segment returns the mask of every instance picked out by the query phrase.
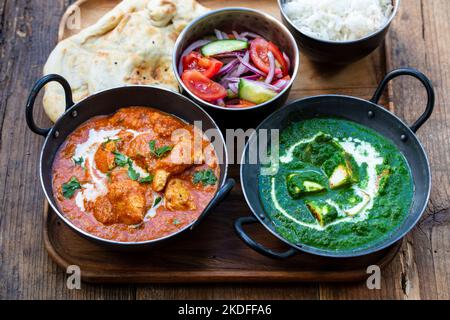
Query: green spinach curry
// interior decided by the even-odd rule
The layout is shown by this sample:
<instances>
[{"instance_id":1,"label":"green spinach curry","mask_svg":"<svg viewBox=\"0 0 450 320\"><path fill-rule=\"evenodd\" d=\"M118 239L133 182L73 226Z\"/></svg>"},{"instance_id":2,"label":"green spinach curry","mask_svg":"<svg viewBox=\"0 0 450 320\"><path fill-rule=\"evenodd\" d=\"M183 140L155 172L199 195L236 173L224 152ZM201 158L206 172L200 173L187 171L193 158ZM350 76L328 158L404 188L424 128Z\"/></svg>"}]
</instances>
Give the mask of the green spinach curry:
<instances>
[{"instance_id":1,"label":"green spinach curry","mask_svg":"<svg viewBox=\"0 0 450 320\"><path fill-rule=\"evenodd\" d=\"M343 251L363 248L381 241L401 225L408 214L411 205L414 187L409 167L406 160L394 144L371 129L347 120L331 118L319 118L293 123L281 133L278 165L270 175L259 175L259 191L264 208L276 225L277 232L290 242L330 250Z\"/></svg>"}]
</instances>

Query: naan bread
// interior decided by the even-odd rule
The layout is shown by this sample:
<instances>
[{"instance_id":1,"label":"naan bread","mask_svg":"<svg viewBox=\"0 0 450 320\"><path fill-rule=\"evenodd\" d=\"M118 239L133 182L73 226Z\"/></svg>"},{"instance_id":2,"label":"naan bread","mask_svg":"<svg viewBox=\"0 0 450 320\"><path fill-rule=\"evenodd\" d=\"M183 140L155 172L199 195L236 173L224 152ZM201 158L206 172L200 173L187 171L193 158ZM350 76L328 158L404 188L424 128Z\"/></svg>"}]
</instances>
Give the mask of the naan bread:
<instances>
[{"instance_id":1,"label":"naan bread","mask_svg":"<svg viewBox=\"0 0 450 320\"><path fill-rule=\"evenodd\" d=\"M44 69L44 74L56 73L61 75L67 79L71 86L73 94L73 100L76 102L98 91L120 86L137 84L142 85L156 85L176 91L179 89L172 67L172 53L177 37L182 30L191 20L207 11L205 7L201 6L194 0L124 0L104 16L96 23L77 34L60 42L50 55ZM44 109L51 120L55 122L65 109L64 91L60 85L53 82L46 86L43 101Z\"/></svg>"}]
</instances>

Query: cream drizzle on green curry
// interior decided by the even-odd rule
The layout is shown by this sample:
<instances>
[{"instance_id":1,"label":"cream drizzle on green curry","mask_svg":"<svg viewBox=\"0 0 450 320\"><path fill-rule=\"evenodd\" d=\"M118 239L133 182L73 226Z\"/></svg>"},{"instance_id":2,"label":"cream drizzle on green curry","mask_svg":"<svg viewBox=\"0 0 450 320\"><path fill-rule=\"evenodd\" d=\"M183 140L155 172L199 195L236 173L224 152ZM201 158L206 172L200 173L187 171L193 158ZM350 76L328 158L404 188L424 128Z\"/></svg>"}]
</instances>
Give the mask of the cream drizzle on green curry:
<instances>
[{"instance_id":1,"label":"cream drizzle on green curry","mask_svg":"<svg viewBox=\"0 0 450 320\"><path fill-rule=\"evenodd\" d=\"M410 170L406 160L394 144L371 129L347 120L331 118L318 118L299 122L289 125L280 135L280 158L276 173L272 175L259 175L259 191L263 206L274 222L278 233L290 242L325 249L341 251L363 248L381 241L401 225L408 214L411 205L414 188Z\"/></svg>"}]
</instances>

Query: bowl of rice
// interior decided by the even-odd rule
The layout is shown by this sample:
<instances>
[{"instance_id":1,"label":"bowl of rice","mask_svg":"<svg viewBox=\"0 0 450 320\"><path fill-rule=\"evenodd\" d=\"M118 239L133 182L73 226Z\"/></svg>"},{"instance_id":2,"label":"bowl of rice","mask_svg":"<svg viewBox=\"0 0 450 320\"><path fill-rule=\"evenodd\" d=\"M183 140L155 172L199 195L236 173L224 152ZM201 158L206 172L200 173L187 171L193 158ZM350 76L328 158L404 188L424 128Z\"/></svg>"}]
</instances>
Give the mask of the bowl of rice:
<instances>
[{"instance_id":1,"label":"bowl of rice","mask_svg":"<svg viewBox=\"0 0 450 320\"><path fill-rule=\"evenodd\" d=\"M280 8L282 20L294 36L297 41L302 53L308 56L311 60L322 63L342 65L354 62L368 55L381 45L393 19L396 15L400 4L400 0L277 0Z\"/></svg>"}]
</instances>

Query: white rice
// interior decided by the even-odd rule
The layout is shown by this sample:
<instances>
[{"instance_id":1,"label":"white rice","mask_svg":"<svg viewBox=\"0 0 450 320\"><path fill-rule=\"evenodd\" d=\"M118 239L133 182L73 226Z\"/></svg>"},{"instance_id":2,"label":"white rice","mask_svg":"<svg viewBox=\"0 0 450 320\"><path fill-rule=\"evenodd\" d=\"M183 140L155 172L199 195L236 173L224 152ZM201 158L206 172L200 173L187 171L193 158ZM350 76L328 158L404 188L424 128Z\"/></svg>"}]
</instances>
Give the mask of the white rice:
<instances>
[{"instance_id":1,"label":"white rice","mask_svg":"<svg viewBox=\"0 0 450 320\"><path fill-rule=\"evenodd\" d=\"M335 41L347 41L360 39L382 28L384 24L388 21L393 11L392 0L290 0L284 6L284 10L286 14L295 25L304 33L312 37L324 40Z\"/></svg>"}]
</instances>

